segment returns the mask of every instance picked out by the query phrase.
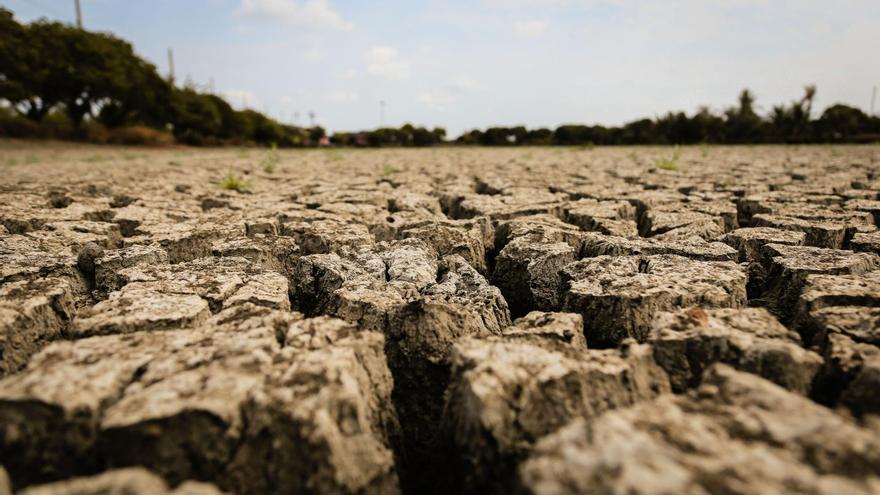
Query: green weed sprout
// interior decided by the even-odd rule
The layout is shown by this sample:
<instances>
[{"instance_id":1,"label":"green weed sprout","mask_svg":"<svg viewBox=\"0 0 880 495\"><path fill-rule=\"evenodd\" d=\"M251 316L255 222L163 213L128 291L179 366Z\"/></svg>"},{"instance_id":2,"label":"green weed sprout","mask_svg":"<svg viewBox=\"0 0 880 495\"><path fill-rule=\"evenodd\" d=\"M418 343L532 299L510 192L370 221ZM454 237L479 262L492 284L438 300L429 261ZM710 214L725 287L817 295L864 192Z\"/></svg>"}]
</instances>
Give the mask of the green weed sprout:
<instances>
[{"instance_id":1,"label":"green weed sprout","mask_svg":"<svg viewBox=\"0 0 880 495\"><path fill-rule=\"evenodd\" d=\"M222 189L227 190L232 190L238 192L242 192L249 189L252 185L250 183L241 179L235 175L230 171L227 175L222 181L220 185Z\"/></svg>"},{"instance_id":2,"label":"green weed sprout","mask_svg":"<svg viewBox=\"0 0 880 495\"><path fill-rule=\"evenodd\" d=\"M680 150L678 146L676 146L673 153L671 157L667 158L661 158L657 160L655 164L656 168L663 170L672 171L678 171L679 169L678 161L680 158Z\"/></svg>"},{"instance_id":3,"label":"green weed sprout","mask_svg":"<svg viewBox=\"0 0 880 495\"><path fill-rule=\"evenodd\" d=\"M278 163L280 160L277 150L277 146L274 142L271 144L271 148L268 152L262 163L262 167L265 172L270 174L274 172Z\"/></svg>"}]
</instances>

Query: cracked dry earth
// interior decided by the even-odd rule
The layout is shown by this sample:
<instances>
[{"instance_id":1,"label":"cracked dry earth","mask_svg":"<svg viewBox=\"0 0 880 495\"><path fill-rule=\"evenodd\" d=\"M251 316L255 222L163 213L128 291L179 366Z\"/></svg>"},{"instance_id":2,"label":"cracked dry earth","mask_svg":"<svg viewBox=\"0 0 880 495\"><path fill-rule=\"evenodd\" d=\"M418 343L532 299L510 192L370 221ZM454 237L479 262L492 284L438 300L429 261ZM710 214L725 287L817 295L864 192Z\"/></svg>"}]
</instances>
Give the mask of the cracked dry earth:
<instances>
[{"instance_id":1,"label":"cracked dry earth","mask_svg":"<svg viewBox=\"0 0 880 495\"><path fill-rule=\"evenodd\" d=\"M880 147L687 148L674 172L654 168L655 160L671 152L661 148L354 150L267 152L255 150L156 150L6 142L0 168L0 492L32 495L278 493L361 494L409 493L854 494L880 494ZM253 184L244 194L220 189L218 183L230 170ZM279 162L270 174L262 165L268 158Z\"/></svg>"}]
</instances>

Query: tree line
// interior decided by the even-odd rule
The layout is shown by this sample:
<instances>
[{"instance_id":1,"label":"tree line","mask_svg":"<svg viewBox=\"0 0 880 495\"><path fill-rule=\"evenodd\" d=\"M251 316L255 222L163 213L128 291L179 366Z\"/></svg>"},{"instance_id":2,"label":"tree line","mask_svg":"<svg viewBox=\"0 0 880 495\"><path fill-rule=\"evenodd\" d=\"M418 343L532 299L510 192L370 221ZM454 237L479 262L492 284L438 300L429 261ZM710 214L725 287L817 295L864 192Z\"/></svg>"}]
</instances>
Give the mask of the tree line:
<instances>
[{"instance_id":1,"label":"tree line","mask_svg":"<svg viewBox=\"0 0 880 495\"><path fill-rule=\"evenodd\" d=\"M110 34L85 31L63 23L40 20L26 24L17 23L10 11L0 7L0 100L6 104L0 111L0 136L121 141L160 140L167 136L178 142L195 145L207 145L229 143L274 143L279 146L302 146L318 143L325 133L321 127L305 128L282 124L255 110L235 110L220 96L200 91L189 83L179 88L169 79L161 77L154 66L138 56L129 43Z\"/></svg>"},{"instance_id":2,"label":"tree line","mask_svg":"<svg viewBox=\"0 0 880 495\"><path fill-rule=\"evenodd\" d=\"M430 129L407 124L399 128L382 128L358 132L337 132L329 137L320 125L308 128L284 124L254 110L236 110L222 97L203 91L188 83L179 88L173 81L158 74L156 67L138 56L129 43L110 34L85 31L63 23L39 20L26 24L18 23L10 11L0 7L0 136L75 139L103 142L138 143L177 142L194 145L245 144L250 143L288 147L328 144L339 146L430 146L449 142L443 127ZM497 127L466 132L455 140L456 144L500 146L525 145L614 145L634 144L880 142L880 119L851 106L839 104L831 106L814 119L813 104L816 88L808 85L800 99L774 107L763 116L756 109L754 95L748 90L741 91L737 104L717 114L704 107L691 115L675 111L659 117L641 119L619 126L569 124L555 128Z\"/></svg>"},{"instance_id":3,"label":"tree line","mask_svg":"<svg viewBox=\"0 0 880 495\"><path fill-rule=\"evenodd\" d=\"M465 133L456 140L459 144L474 144L494 146L521 145L586 145L685 144L712 143L725 144L788 143L864 143L880 141L880 118L868 115L860 109L841 104L832 105L823 111L817 118L813 118L813 103L816 92L815 86L807 86L802 97L790 103L774 106L768 114L763 116L756 112L754 95L747 89L739 93L738 104L716 114L704 106L690 116L683 112L671 112L653 119L646 118L633 121L618 127L607 127L599 125L563 125L551 130L547 128L529 129L522 126L512 127L492 127L485 130L474 130Z\"/></svg>"}]
</instances>

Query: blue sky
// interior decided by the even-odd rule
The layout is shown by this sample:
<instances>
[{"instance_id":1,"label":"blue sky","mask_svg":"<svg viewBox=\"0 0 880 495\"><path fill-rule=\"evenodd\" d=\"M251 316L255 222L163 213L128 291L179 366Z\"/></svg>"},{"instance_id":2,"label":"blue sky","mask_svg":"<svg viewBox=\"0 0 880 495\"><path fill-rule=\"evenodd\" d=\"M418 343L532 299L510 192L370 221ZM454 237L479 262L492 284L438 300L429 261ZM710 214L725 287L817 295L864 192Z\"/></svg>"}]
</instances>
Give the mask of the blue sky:
<instances>
[{"instance_id":1,"label":"blue sky","mask_svg":"<svg viewBox=\"0 0 880 495\"><path fill-rule=\"evenodd\" d=\"M380 125L380 101L386 101L385 125L414 124L446 127L453 136L469 128L497 125L555 126L568 122L616 124L673 110L695 111L701 104L719 110L734 103L738 90L752 88L762 109L799 97L805 83L818 85L817 108L841 101L868 110L873 85L880 85L880 0L545 0L359 0L81 0L86 29L113 32L135 44L135 50L167 74L167 48L173 48L178 82L187 78L206 87L213 78L215 91L225 95L238 108L243 104L288 122L309 123L308 112L315 111L317 123L334 130L369 128ZM22 22L42 17L73 22L73 0L1 0Z\"/></svg>"}]
</instances>

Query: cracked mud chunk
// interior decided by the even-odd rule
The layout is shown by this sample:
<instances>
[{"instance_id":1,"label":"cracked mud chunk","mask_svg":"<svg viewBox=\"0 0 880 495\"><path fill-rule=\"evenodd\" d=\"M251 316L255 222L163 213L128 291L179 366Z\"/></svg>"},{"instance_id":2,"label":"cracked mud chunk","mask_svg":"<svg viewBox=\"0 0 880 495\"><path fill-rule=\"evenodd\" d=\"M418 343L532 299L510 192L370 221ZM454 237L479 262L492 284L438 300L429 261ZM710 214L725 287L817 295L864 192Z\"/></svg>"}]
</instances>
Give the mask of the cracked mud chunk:
<instances>
[{"instance_id":1,"label":"cracked mud chunk","mask_svg":"<svg viewBox=\"0 0 880 495\"><path fill-rule=\"evenodd\" d=\"M205 258L176 265L138 265L118 270L116 276L130 282L94 306L79 311L71 332L78 337L114 333L124 333L142 330L160 330L191 327L203 322L211 313L246 302L284 310L290 309L287 278L280 274L262 270L243 258Z\"/></svg>"},{"instance_id":2,"label":"cracked mud chunk","mask_svg":"<svg viewBox=\"0 0 880 495\"><path fill-rule=\"evenodd\" d=\"M13 481L18 487L111 466L143 465L175 484L187 479L207 480L235 493L298 492L333 493L396 492L397 482L389 440L397 434L397 422L390 400L392 384L383 351L383 335L364 331L350 325L343 333L334 321L310 322L305 330L292 314L263 309L262 316L162 334L147 332L90 338L53 345L34 358L25 372L0 381L0 458L13 471ZM312 333L307 346L294 336ZM240 315L240 308L228 310Z\"/></svg>"},{"instance_id":3,"label":"cracked mud chunk","mask_svg":"<svg viewBox=\"0 0 880 495\"><path fill-rule=\"evenodd\" d=\"M243 435L247 440L231 460L230 471L231 486L245 486L250 493L267 493L275 491L290 493L397 493L399 489L391 443L398 442L399 430L396 413L391 403L392 380L383 352L384 340L381 334L363 331L352 325L331 318L299 321L288 329L282 355L296 354L289 364L276 365L266 379L266 385L251 396L244 413L250 413Z\"/></svg>"},{"instance_id":4,"label":"cracked mud chunk","mask_svg":"<svg viewBox=\"0 0 880 495\"><path fill-rule=\"evenodd\" d=\"M471 493L506 492L511 489L517 463L529 453L535 441L577 417L595 417L605 411L649 399L670 390L667 375L654 363L649 346L631 344L620 350L593 350L579 349L554 339L524 341L505 337L467 338L453 346L451 375L443 421L443 427L457 471L450 475L459 484L453 490Z\"/></svg>"},{"instance_id":5,"label":"cracked mud chunk","mask_svg":"<svg viewBox=\"0 0 880 495\"><path fill-rule=\"evenodd\" d=\"M450 256L441 260L438 282L422 290L420 298L406 303L386 331L388 360L395 377L394 399L400 416L409 418L408 422L402 425L406 455L408 485L425 489L429 487L441 466L431 460L438 455L439 441L437 427L442 414L444 391L448 383L450 351L454 343L463 337L497 335L510 325L510 315L506 304L499 290L492 286L460 257Z\"/></svg>"},{"instance_id":6,"label":"cracked mud chunk","mask_svg":"<svg viewBox=\"0 0 880 495\"><path fill-rule=\"evenodd\" d=\"M847 407L857 415L880 413L880 396L877 392L880 387L880 347L873 345L856 342L845 334L839 333L828 333L820 344L823 349L825 364L818 378L814 395L817 401L829 405L841 404Z\"/></svg>"},{"instance_id":7,"label":"cracked mud chunk","mask_svg":"<svg viewBox=\"0 0 880 495\"><path fill-rule=\"evenodd\" d=\"M81 280L81 275L77 267L76 257L69 252L64 253L47 251L39 240L24 235L1 235L0 240L0 283L38 279L44 277L54 277L68 279L72 284L78 282L84 290L84 284Z\"/></svg>"},{"instance_id":8,"label":"cracked mud chunk","mask_svg":"<svg viewBox=\"0 0 880 495\"><path fill-rule=\"evenodd\" d=\"M568 224L553 216L547 215L530 215L501 222L496 229L495 236L495 247L501 251L508 243L520 237L524 237L536 243L567 243L579 252L581 248L583 233L575 226Z\"/></svg>"},{"instance_id":9,"label":"cracked mud chunk","mask_svg":"<svg viewBox=\"0 0 880 495\"><path fill-rule=\"evenodd\" d=\"M880 346L880 307L850 306L832 306L811 311L806 319L798 318L797 324L799 330L809 335L813 335L812 343L821 342L828 333L839 333L847 336L855 341Z\"/></svg>"},{"instance_id":10,"label":"cracked mud chunk","mask_svg":"<svg viewBox=\"0 0 880 495\"><path fill-rule=\"evenodd\" d=\"M759 308L705 310L696 307L674 313L662 313L655 318L648 341L652 346L655 360L669 375L673 390L681 393L697 385L704 370L716 362L728 364L740 370L754 373L796 393L808 395L814 378L823 362L819 355L803 348L798 334L785 328L766 310Z\"/></svg>"},{"instance_id":11,"label":"cracked mud chunk","mask_svg":"<svg viewBox=\"0 0 880 495\"><path fill-rule=\"evenodd\" d=\"M310 315L333 315L385 333L388 362L395 379L394 398L399 414L411 418L403 427L406 472L410 473L412 483L429 486L433 479L431 471L438 468L426 460L436 455L437 437L436 425L441 416L443 390L447 386L450 348L457 339L470 335L496 335L511 324L507 305L500 292L462 258L456 255L444 257L438 261L430 248L420 241L410 239L380 246L384 250L377 252L362 252L354 261L335 254L311 255L300 258L293 279L293 298L299 309Z\"/></svg>"},{"instance_id":12,"label":"cracked mud chunk","mask_svg":"<svg viewBox=\"0 0 880 495\"><path fill-rule=\"evenodd\" d=\"M636 222L636 208L626 201L612 201L602 202L594 200L579 200L566 209L565 214L566 221L586 231L594 231L609 235L614 235L629 238L638 237L638 228Z\"/></svg>"},{"instance_id":13,"label":"cracked mud chunk","mask_svg":"<svg viewBox=\"0 0 880 495\"><path fill-rule=\"evenodd\" d=\"M687 493L847 493L868 495L880 491L877 467L880 463L880 435L875 431L860 427L836 413L751 374L738 372L724 365L715 365L705 373L701 387L685 396L665 396L629 408L610 411L592 422L577 420L537 443L533 456L520 467L520 477L526 493L562 495L584 493L674 494Z\"/></svg>"},{"instance_id":14,"label":"cracked mud chunk","mask_svg":"<svg viewBox=\"0 0 880 495\"><path fill-rule=\"evenodd\" d=\"M491 225L486 218L480 217L471 221L441 222L418 222L413 226L404 228L400 233L400 238L405 239L413 238L421 240L436 251L440 256L459 255L478 271L484 274L487 270L486 261L487 248L491 250L494 238L494 232Z\"/></svg>"},{"instance_id":15,"label":"cracked mud chunk","mask_svg":"<svg viewBox=\"0 0 880 495\"><path fill-rule=\"evenodd\" d=\"M167 252L170 263L176 264L193 260L211 255L212 244L231 235L230 229L216 225L201 225L188 222L180 222L178 223L164 223L152 226L139 236L125 238L123 248L134 244L157 243Z\"/></svg>"},{"instance_id":16,"label":"cracked mud chunk","mask_svg":"<svg viewBox=\"0 0 880 495\"><path fill-rule=\"evenodd\" d=\"M540 214L547 214L560 218L563 214L562 202L565 199L563 195L546 192L546 190L530 189L515 190L515 194L480 195L469 195L452 208L450 213L453 218L462 219L473 218L479 216L486 216L495 221L505 220L525 216Z\"/></svg>"},{"instance_id":17,"label":"cracked mud chunk","mask_svg":"<svg viewBox=\"0 0 880 495\"><path fill-rule=\"evenodd\" d=\"M673 240L695 236L708 240L716 238L726 232L723 218L715 216L688 210L678 211L666 211L654 209L649 209L641 218L639 228L640 234L645 237L653 237L658 236L663 239Z\"/></svg>"},{"instance_id":18,"label":"cracked mud chunk","mask_svg":"<svg viewBox=\"0 0 880 495\"><path fill-rule=\"evenodd\" d=\"M581 315L572 313L551 313L534 311L514 321L512 326L505 328L502 332L505 337L512 340L541 341L548 339L568 344L577 349L585 349L587 345L583 332L583 319Z\"/></svg>"},{"instance_id":19,"label":"cracked mud chunk","mask_svg":"<svg viewBox=\"0 0 880 495\"><path fill-rule=\"evenodd\" d=\"M249 237L232 239L214 244L212 248L212 255L216 257L241 257L267 270L275 271L284 274L291 274L299 253L299 248L292 239L262 235L254 235Z\"/></svg>"},{"instance_id":20,"label":"cracked mud chunk","mask_svg":"<svg viewBox=\"0 0 880 495\"><path fill-rule=\"evenodd\" d=\"M840 223L817 220L807 220L798 218L759 214L753 217L752 224L756 227L766 227L801 232L805 233L804 245L830 249L839 249L843 247L846 234L846 227Z\"/></svg>"},{"instance_id":21,"label":"cracked mud chunk","mask_svg":"<svg viewBox=\"0 0 880 495\"><path fill-rule=\"evenodd\" d=\"M845 209L849 211L854 211L870 213L876 225L880 225L880 201L877 200L878 196L876 191L861 191L861 193L866 195L869 199L855 199L845 202Z\"/></svg>"},{"instance_id":22,"label":"cracked mud chunk","mask_svg":"<svg viewBox=\"0 0 880 495\"><path fill-rule=\"evenodd\" d=\"M373 237L366 226L356 223L351 223L343 221L326 219L307 222L292 222L282 223L281 235L293 237L300 249L303 255L334 253L343 253L370 247L374 242Z\"/></svg>"},{"instance_id":23,"label":"cracked mud chunk","mask_svg":"<svg viewBox=\"0 0 880 495\"><path fill-rule=\"evenodd\" d=\"M630 336L642 342L646 339L656 313L696 305L708 308L736 308L744 306L746 301L746 273L733 262L705 262L672 255L641 257L617 257L603 256L581 260L568 266L563 271L563 310L583 314L586 339L590 347L612 347Z\"/></svg>"},{"instance_id":24,"label":"cracked mud chunk","mask_svg":"<svg viewBox=\"0 0 880 495\"><path fill-rule=\"evenodd\" d=\"M880 255L880 232L873 232L871 233L858 233L854 235L850 242L850 246L854 251L869 252Z\"/></svg>"},{"instance_id":25,"label":"cracked mud chunk","mask_svg":"<svg viewBox=\"0 0 880 495\"><path fill-rule=\"evenodd\" d=\"M359 263L342 258L335 253L304 256L298 260L290 280L291 298L296 309L308 315L333 315L376 330L384 330L387 315L403 302L402 297L393 290L384 291L385 264L378 258Z\"/></svg>"},{"instance_id":26,"label":"cracked mud chunk","mask_svg":"<svg viewBox=\"0 0 880 495\"><path fill-rule=\"evenodd\" d=\"M880 257L871 253L856 253L848 251L799 246L788 246L776 244L767 244L762 249L762 257L765 261L766 285L760 301L777 315L783 323L787 323L795 313L798 300L808 276L814 274L837 275L861 275L873 270L880 268Z\"/></svg>"},{"instance_id":27,"label":"cracked mud chunk","mask_svg":"<svg viewBox=\"0 0 880 495\"><path fill-rule=\"evenodd\" d=\"M142 330L165 330L192 327L205 321L211 314L208 302L195 294L170 294L139 283L131 283L121 290L110 294L109 298L92 307L81 310L71 328L71 334L76 337L83 337L116 333L129 333Z\"/></svg>"},{"instance_id":28,"label":"cracked mud chunk","mask_svg":"<svg viewBox=\"0 0 880 495\"><path fill-rule=\"evenodd\" d=\"M55 239L63 239L64 246L75 252L88 243L93 242L105 248L117 248L122 238L117 225L104 222L72 221L70 222L59 222L47 223L44 230L37 231L27 234L36 239L41 239L45 238L50 242Z\"/></svg>"},{"instance_id":29,"label":"cracked mud chunk","mask_svg":"<svg viewBox=\"0 0 880 495\"><path fill-rule=\"evenodd\" d=\"M672 241L659 241L655 239L630 239L593 233L585 233L582 238L583 246L581 253L583 257L612 256L655 255L670 254L702 261L737 261L737 251L731 247L719 242L708 242L698 237Z\"/></svg>"},{"instance_id":30,"label":"cracked mud chunk","mask_svg":"<svg viewBox=\"0 0 880 495\"><path fill-rule=\"evenodd\" d=\"M46 278L32 281L21 281L0 285L0 377L15 372L24 367L31 355L48 343L62 337L75 313L75 304L73 292L68 281L54 278Z\"/></svg>"},{"instance_id":31,"label":"cracked mud chunk","mask_svg":"<svg viewBox=\"0 0 880 495\"><path fill-rule=\"evenodd\" d=\"M154 245L134 245L116 250L106 251L99 257L94 260L95 287L99 292L108 293L119 289L129 282L122 269L138 266L146 267L156 265L165 265L169 263L169 259L167 253L159 247Z\"/></svg>"},{"instance_id":32,"label":"cracked mud chunk","mask_svg":"<svg viewBox=\"0 0 880 495\"><path fill-rule=\"evenodd\" d=\"M871 334L878 334L880 330L874 332L866 328L864 332L859 329L870 321L871 308L880 308L880 271L873 271L864 274L854 275L810 275L806 277L796 308L792 326L802 334L807 342L815 343L814 337L821 341L827 331L851 332L856 340L871 339ZM840 309L848 307L857 308L856 313L862 313L863 318L854 319L850 317L844 317L838 322L841 328L834 328L836 319L852 312L841 312ZM828 311L835 307L838 311Z\"/></svg>"},{"instance_id":33,"label":"cracked mud chunk","mask_svg":"<svg viewBox=\"0 0 880 495\"><path fill-rule=\"evenodd\" d=\"M564 242L546 243L536 243L524 235L515 239L507 244L496 257L492 281L503 293L514 315L520 315L532 310L554 311L560 309L560 288L561 280L560 273L563 267L577 260L578 254L575 248Z\"/></svg>"},{"instance_id":34,"label":"cracked mud chunk","mask_svg":"<svg viewBox=\"0 0 880 495\"><path fill-rule=\"evenodd\" d=\"M26 370L0 380L0 462L10 470L15 486L19 487L39 482L51 481L94 469L95 460L92 452L102 411L120 397L126 388L152 357L150 353L136 346L142 342L136 339L109 345L106 341L97 338L71 342L58 342L49 346L31 359Z\"/></svg>"},{"instance_id":35,"label":"cracked mud chunk","mask_svg":"<svg viewBox=\"0 0 880 495\"><path fill-rule=\"evenodd\" d=\"M28 488L20 492L21 495L223 495L221 491L211 484L202 482L186 481L172 490L161 478L145 469L141 468L124 468L109 471L96 475L71 479Z\"/></svg>"},{"instance_id":36,"label":"cracked mud chunk","mask_svg":"<svg viewBox=\"0 0 880 495\"><path fill-rule=\"evenodd\" d=\"M783 230L769 227L748 227L735 230L723 236L720 240L736 249L739 253L739 261L758 262L762 261L762 247L766 244L775 243L773 244L799 246L804 244L806 234L798 231Z\"/></svg>"}]
</instances>

